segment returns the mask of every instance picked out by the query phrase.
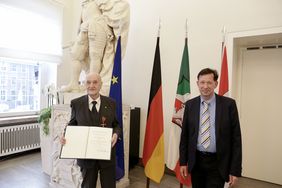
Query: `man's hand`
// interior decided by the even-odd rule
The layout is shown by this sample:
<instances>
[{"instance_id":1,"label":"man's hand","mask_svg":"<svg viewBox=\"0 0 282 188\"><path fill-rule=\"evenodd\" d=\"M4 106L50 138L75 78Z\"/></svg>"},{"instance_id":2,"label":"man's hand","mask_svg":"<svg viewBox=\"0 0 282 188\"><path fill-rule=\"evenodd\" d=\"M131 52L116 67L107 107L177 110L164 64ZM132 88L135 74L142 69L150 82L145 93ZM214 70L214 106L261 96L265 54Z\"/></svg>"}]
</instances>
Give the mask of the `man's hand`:
<instances>
[{"instance_id":1,"label":"man's hand","mask_svg":"<svg viewBox=\"0 0 282 188\"><path fill-rule=\"evenodd\" d=\"M187 165L185 166L180 166L180 172L181 176L185 179L189 176L188 175L187 167L188 169Z\"/></svg>"},{"instance_id":2,"label":"man's hand","mask_svg":"<svg viewBox=\"0 0 282 188\"><path fill-rule=\"evenodd\" d=\"M228 181L229 187L230 187L234 186L236 183L238 179L236 176L229 175L229 183Z\"/></svg>"},{"instance_id":3,"label":"man's hand","mask_svg":"<svg viewBox=\"0 0 282 188\"><path fill-rule=\"evenodd\" d=\"M112 136L111 144L112 142L112 146L113 148L116 143L118 138L118 136L115 132Z\"/></svg>"},{"instance_id":4,"label":"man's hand","mask_svg":"<svg viewBox=\"0 0 282 188\"><path fill-rule=\"evenodd\" d=\"M63 145L67 144L66 143L66 141L65 137L61 137L60 139L60 143Z\"/></svg>"}]
</instances>

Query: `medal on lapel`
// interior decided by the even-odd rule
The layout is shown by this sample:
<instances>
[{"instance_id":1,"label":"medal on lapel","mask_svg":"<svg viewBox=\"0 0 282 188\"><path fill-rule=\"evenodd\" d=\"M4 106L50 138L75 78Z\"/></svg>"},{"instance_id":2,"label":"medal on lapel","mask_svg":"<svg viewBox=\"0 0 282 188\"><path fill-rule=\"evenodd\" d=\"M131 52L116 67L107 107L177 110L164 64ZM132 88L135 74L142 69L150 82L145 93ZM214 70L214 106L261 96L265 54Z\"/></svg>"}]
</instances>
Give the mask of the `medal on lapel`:
<instances>
[{"instance_id":1,"label":"medal on lapel","mask_svg":"<svg viewBox=\"0 0 282 188\"><path fill-rule=\"evenodd\" d=\"M102 127L106 127L106 117L104 116L102 116L101 121L101 125Z\"/></svg>"}]
</instances>

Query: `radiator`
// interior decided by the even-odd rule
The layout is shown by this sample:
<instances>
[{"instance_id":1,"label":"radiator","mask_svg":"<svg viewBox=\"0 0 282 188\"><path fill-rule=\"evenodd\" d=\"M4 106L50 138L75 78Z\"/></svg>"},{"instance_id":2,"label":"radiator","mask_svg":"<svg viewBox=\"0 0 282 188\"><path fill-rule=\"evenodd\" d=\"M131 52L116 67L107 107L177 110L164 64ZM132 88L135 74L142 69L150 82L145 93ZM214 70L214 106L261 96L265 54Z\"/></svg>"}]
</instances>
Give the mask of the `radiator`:
<instances>
[{"instance_id":1,"label":"radiator","mask_svg":"<svg viewBox=\"0 0 282 188\"><path fill-rule=\"evenodd\" d=\"M27 124L11 126L0 127L0 157L3 156L12 154L33 149L40 148L40 128L38 123L34 123L32 124Z\"/></svg>"}]
</instances>

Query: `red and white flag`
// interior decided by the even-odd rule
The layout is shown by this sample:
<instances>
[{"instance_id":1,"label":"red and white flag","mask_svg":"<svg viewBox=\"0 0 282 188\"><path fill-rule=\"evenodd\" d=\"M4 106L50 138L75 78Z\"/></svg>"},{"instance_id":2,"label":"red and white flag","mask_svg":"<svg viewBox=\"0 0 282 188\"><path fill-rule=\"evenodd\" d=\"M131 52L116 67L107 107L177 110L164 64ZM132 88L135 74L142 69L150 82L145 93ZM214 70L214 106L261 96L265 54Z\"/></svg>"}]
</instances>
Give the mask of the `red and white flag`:
<instances>
[{"instance_id":1,"label":"red and white flag","mask_svg":"<svg viewBox=\"0 0 282 188\"><path fill-rule=\"evenodd\" d=\"M227 55L227 51L225 42L223 42L222 49L222 55L221 70L220 79L218 95L224 96L223 95L227 96L228 95L229 87L228 82L229 84L228 75L228 68Z\"/></svg>"}]
</instances>

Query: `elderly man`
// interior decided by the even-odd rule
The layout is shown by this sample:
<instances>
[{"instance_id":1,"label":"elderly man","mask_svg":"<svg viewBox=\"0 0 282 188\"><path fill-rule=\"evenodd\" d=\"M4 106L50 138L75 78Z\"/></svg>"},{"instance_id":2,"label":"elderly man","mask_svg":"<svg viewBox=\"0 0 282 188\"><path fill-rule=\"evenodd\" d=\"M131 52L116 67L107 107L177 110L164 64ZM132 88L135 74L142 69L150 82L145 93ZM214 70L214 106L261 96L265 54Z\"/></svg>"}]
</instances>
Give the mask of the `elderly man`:
<instances>
[{"instance_id":1,"label":"elderly man","mask_svg":"<svg viewBox=\"0 0 282 188\"><path fill-rule=\"evenodd\" d=\"M77 163L81 169L83 180L81 187L84 188L89 188L96 187L98 172L100 173L100 180L102 188L116 188L115 179L115 165L116 160L115 157L115 145L120 134L121 129L119 128L118 123L116 117L116 103L110 98L99 94L102 85L101 76L97 73L91 73L86 76L86 85L87 95L82 96L71 101L71 117L69 125L99 126L113 128L112 143L111 159L109 161L105 160L83 159L77 159ZM68 141L64 138L62 138L60 143L64 144Z\"/></svg>"}]
</instances>

